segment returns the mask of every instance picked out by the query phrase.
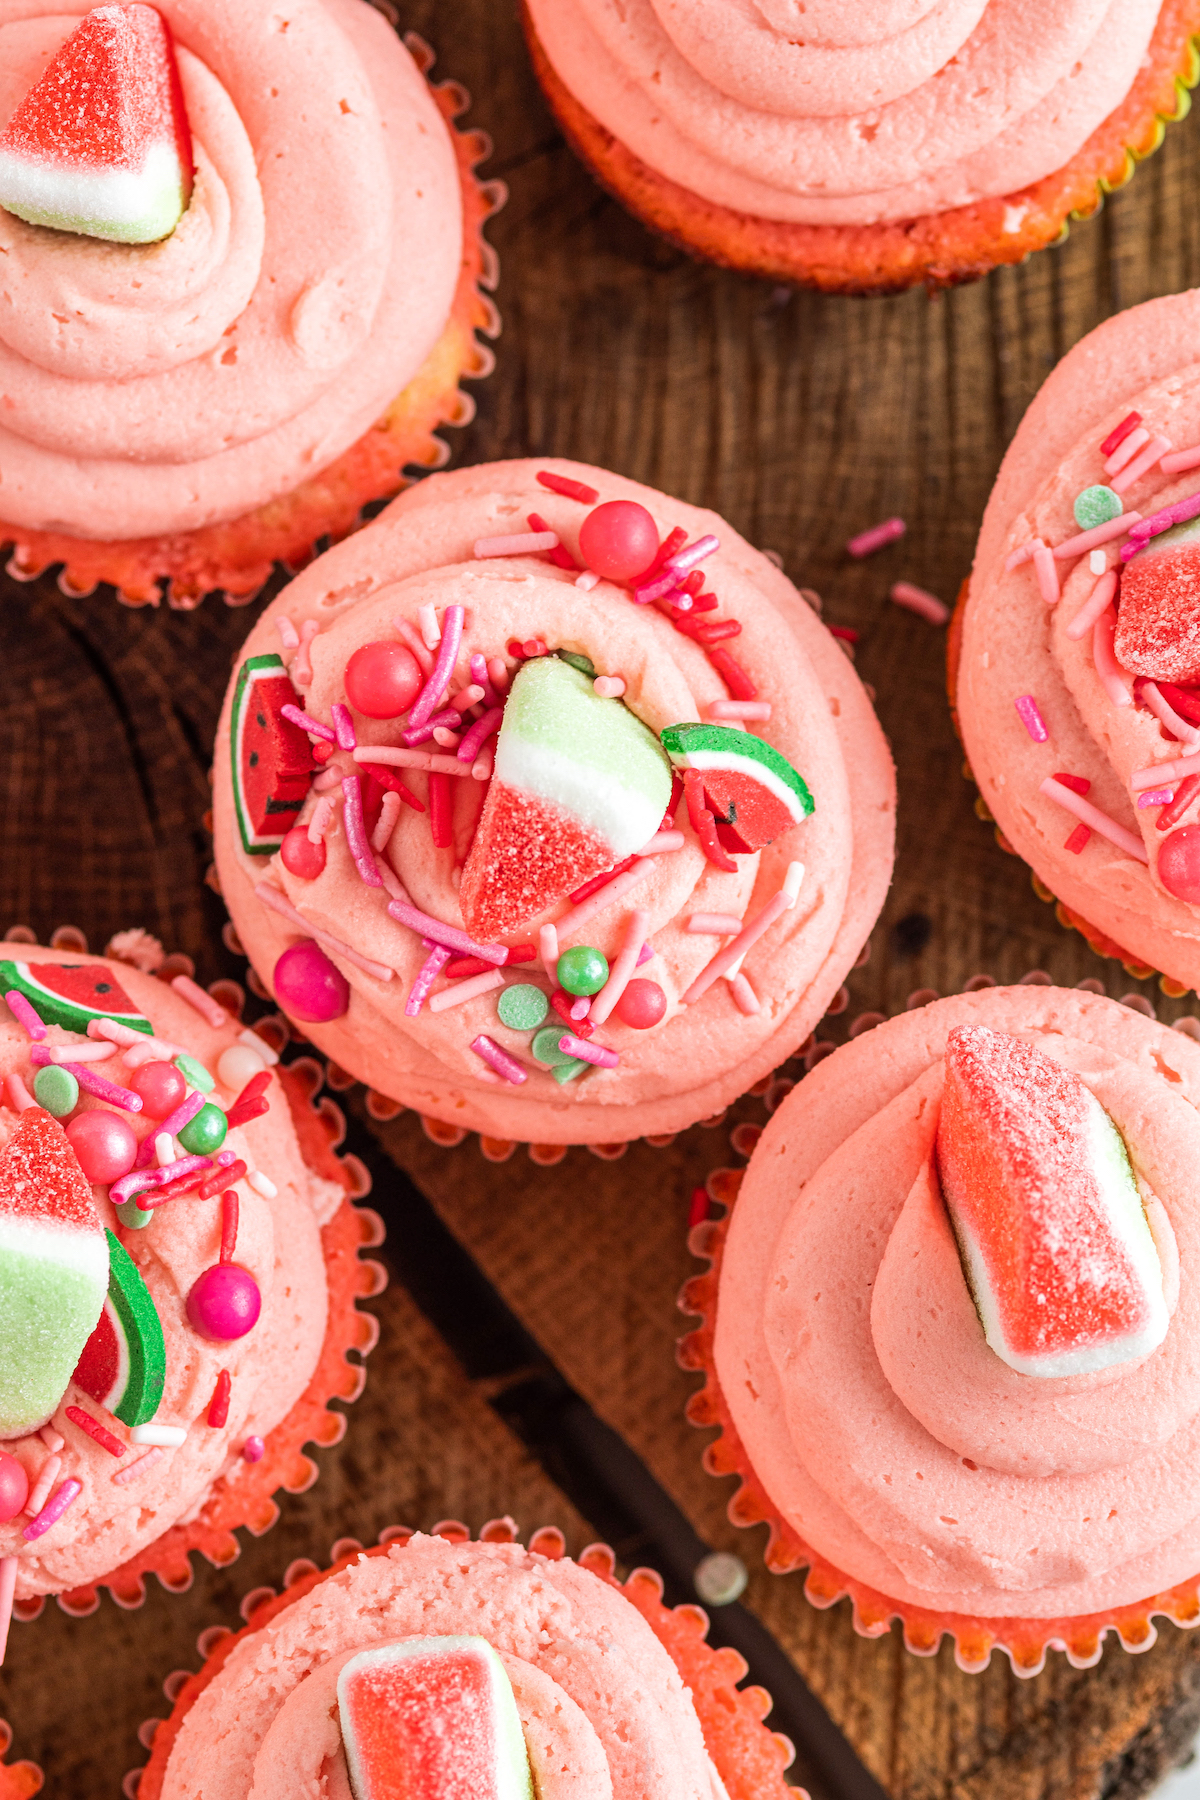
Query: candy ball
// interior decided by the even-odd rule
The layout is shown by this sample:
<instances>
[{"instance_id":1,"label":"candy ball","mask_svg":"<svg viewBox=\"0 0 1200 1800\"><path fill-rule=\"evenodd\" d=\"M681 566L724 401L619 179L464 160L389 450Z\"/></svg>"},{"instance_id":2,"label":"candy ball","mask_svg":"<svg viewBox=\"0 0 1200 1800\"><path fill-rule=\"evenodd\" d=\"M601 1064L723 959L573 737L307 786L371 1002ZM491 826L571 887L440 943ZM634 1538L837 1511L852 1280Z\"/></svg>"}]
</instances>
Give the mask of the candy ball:
<instances>
[{"instance_id":1,"label":"candy ball","mask_svg":"<svg viewBox=\"0 0 1200 1800\"><path fill-rule=\"evenodd\" d=\"M300 940L283 953L276 963L273 975L275 996L284 1010L303 1022L324 1023L344 1016L349 1007L350 991L348 981L314 940Z\"/></svg>"},{"instance_id":2,"label":"candy ball","mask_svg":"<svg viewBox=\"0 0 1200 1800\"><path fill-rule=\"evenodd\" d=\"M226 1116L220 1107L211 1102L206 1102L199 1111L177 1134L179 1143L191 1155L209 1155L220 1149L226 1137L228 1128Z\"/></svg>"},{"instance_id":3,"label":"candy ball","mask_svg":"<svg viewBox=\"0 0 1200 1800\"><path fill-rule=\"evenodd\" d=\"M1076 496L1073 507L1074 518L1081 530L1088 530L1121 516L1123 512L1123 503L1120 497L1112 488L1102 485L1096 485L1084 489Z\"/></svg>"},{"instance_id":4,"label":"candy ball","mask_svg":"<svg viewBox=\"0 0 1200 1800\"><path fill-rule=\"evenodd\" d=\"M165 1118L181 1104L186 1095L187 1085L184 1076L172 1063L164 1061L150 1061L143 1064L129 1075L127 1085L142 1099L144 1116L155 1120Z\"/></svg>"},{"instance_id":5,"label":"candy ball","mask_svg":"<svg viewBox=\"0 0 1200 1800\"><path fill-rule=\"evenodd\" d=\"M598 993L608 980L609 968L607 960L599 950L590 946L577 946L562 953L557 961L556 975L559 986L575 996L586 996Z\"/></svg>"},{"instance_id":6,"label":"candy ball","mask_svg":"<svg viewBox=\"0 0 1200 1800\"><path fill-rule=\"evenodd\" d=\"M19 1515L25 1507L29 1490L28 1474L19 1460L7 1452L0 1452L0 1523L6 1523Z\"/></svg>"},{"instance_id":7,"label":"candy ball","mask_svg":"<svg viewBox=\"0 0 1200 1800\"><path fill-rule=\"evenodd\" d=\"M616 581L627 581L645 572L656 557L659 547L658 529L649 511L635 501L611 501L598 506L585 517L579 535L580 550L587 567L600 576Z\"/></svg>"},{"instance_id":8,"label":"candy ball","mask_svg":"<svg viewBox=\"0 0 1200 1800\"><path fill-rule=\"evenodd\" d=\"M261 1309L261 1294L257 1283L249 1271L237 1264L214 1264L200 1275L188 1293L186 1307L189 1322L199 1335L211 1341L228 1342L244 1337L256 1325Z\"/></svg>"},{"instance_id":9,"label":"candy ball","mask_svg":"<svg viewBox=\"0 0 1200 1800\"><path fill-rule=\"evenodd\" d=\"M108 1184L120 1179L132 1170L138 1149L138 1140L125 1118L113 1111L100 1107L79 1113L66 1125L66 1132L84 1175L90 1182Z\"/></svg>"},{"instance_id":10,"label":"candy ball","mask_svg":"<svg viewBox=\"0 0 1200 1800\"><path fill-rule=\"evenodd\" d=\"M242 1452L243 1458L247 1463L256 1463L262 1459L265 1453L265 1446L263 1438L258 1435L252 1435L246 1439Z\"/></svg>"},{"instance_id":11,"label":"candy ball","mask_svg":"<svg viewBox=\"0 0 1200 1800\"><path fill-rule=\"evenodd\" d=\"M216 1071L221 1082L227 1088L239 1092L252 1077L262 1071L265 1065L261 1056L250 1045L236 1044L222 1052L217 1062Z\"/></svg>"},{"instance_id":12,"label":"candy ball","mask_svg":"<svg viewBox=\"0 0 1200 1800\"><path fill-rule=\"evenodd\" d=\"M79 1098L79 1087L76 1078L66 1069L58 1065L50 1064L39 1069L34 1079L33 1090L36 1102L54 1117L60 1119L64 1118L74 1110Z\"/></svg>"},{"instance_id":13,"label":"candy ball","mask_svg":"<svg viewBox=\"0 0 1200 1800\"><path fill-rule=\"evenodd\" d=\"M1170 832L1161 845L1158 854L1158 874L1164 888L1174 896L1192 903L1200 902L1200 825L1191 825Z\"/></svg>"},{"instance_id":14,"label":"candy ball","mask_svg":"<svg viewBox=\"0 0 1200 1800\"><path fill-rule=\"evenodd\" d=\"M404 644L393 641L378 641L360 647L349 659L343 676L347 699L355 709L368 718L389 719L398 717L410 708L424 684L424 675L414 655Z\"/></svg>"},{"instance_id":15,"label":"candy ball","mask_svg":"<svg viewBox=\"0 0 1200 1800\"><path fill-rule=\"evenodd\" d=\"M315 880L323 871L326 864L326 847L324 841L311 842L306 826L295 826L284 835L280 848L280 858L285 868L296 877L305 880Z\"/></svg>"},{"instance_id":16,"label":"candy ball","mask_svg":"<svg viewBox=\"0 0 1200 1800\"><path fill-rule=\"evenodd\" d=\"M656 1025L664 1016L667 1006L667 999L664 991L658 983L644 978L634 978L628 984L616 1005L615 1012L620 1021L633 1029L644 1030Z\"/></svg>"}]
</instances>

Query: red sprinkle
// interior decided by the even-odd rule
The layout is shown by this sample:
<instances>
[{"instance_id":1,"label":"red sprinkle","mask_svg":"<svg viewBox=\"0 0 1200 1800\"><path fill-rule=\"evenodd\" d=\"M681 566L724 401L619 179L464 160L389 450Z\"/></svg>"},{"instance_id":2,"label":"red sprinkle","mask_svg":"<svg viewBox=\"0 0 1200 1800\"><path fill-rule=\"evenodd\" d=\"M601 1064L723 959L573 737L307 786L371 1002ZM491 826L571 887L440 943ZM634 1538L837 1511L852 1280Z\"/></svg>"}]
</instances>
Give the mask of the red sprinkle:
<instances>
[{"instance_id":1,"label":"red sprinkle","mask_svg":"<svg viewBox=\"0 0 1200 1800\"><path fill-rule=\"evenodd\" d=\"M702 771L689 769L684 775L684 787L690 821L708 861L725 872L736 872L737 866L718 838L714 815L705 805L704 783Z\"/></svg>"},{"instance_id":2,"label":"red sprinkle","mask_svg":"<svg viewBox=\"0 0 1200 1800\"><path fill-rule=\"evenodd\" d=\"M239 1160L227 1166L216 1169L202 1179L197 1189L198 1197L202 1199L212 1198L228 1183L232 1183L244 1178L248 1172L246 1162Z\"/></svg>"},{"instance_id":3,"label":"red sprinkle","mask_svg":"<svg viewBox=\"0 0 1200 1800\"><path fill-rule=\"evenodd\" d=\"M729 652L718 646L707 650L708 660L725 682L732 698L739 700L752 700L758 698L758 690L748 674Z\"/></svg>"},{"instance_id":4,"label":"red sprinkle","mask_svg":"<svg viewBox=\"0 0 1200 1800\"><path fill-rule=\"evenodd\" d=\"M269 1110L269 1103L263 1096L244 1103L239 1102L232 1107L227 1115L227 1128L232 1129L246 1123L255 1118L265 1115Z\"/></svg>"},{"instance_id":5,"label":"red sprinkle","mask_svg":"<svg viewBox=\"0 0 1200 1800\"><path fill-rule=\"evenodd\" d=\"M531 659L548 654L548 645L538 637L525 641L522 647L522 653L526 659Z\"/></svg>"},{"instance_id":6,"label":"red sprinkle","mask_svg":"<svg viewBox=\"0 0 1200 1800\"><path fill-rule=\"evenodd\" d=\"M1187 689L1160 680L1157 684L1160 693L1171 708L1190 723L1200 724L1200 695L1195 690Z\"/></svg>"},{"instance_id":7,"label":"red sprinkle","mask_svg":"<svg viewBox=\"0 0 1200 1800\"><path fill-rule=\"evenodd\" d=\"M1080 822L1073 830L1065 841L1064 847L1069 851L1075 854L1081 853L1089 841L1092 834L1089 827Z\"/></svg>"},{"instance_id":8,"label":"red sprinkle","mask_svg":"<svg viewBox=\"0 0 1200 1800\"><path fill-rule=\"evenodd\" d=\"M694 598L691 613L693 614L710 612L716 609L720 603L718 596L712 592L700 593Z\"/></svg>"},{"instance_id":9,"label":"red sprinkle","mask_svg":"<svg viewBox=\"0 0 1200 1800\"><path fill-rule=\"evenodd\" d=\"M830 635L856 645L859 641L860 635L858 631L852 628L831 625L827 627Z\"/></svg>"},{"instance_id":10,"label":"red sprinkle","mask_svg":"<svg viewBox=\"0 0 1200 1800\"><path fill-rule=\"evenodd\" d=\"M109 1453L116 1457L125 1455L126 1446L88 1413L76 1406L68 1406L65 1410L66 1417Z\"/></svg>"},{"instance_id":11,"label":"red sprinkle","mask_svg":"<svg viewBox=\"0 0 1200 1800\"><path fill-rule=\"evenodd\" d=\"M589 1020L576 1020L571 1017L571 1007L576 1004L578 997L568 993L560 988L555 988L550 996L551 1007L565 1022L569 1031L581 1038L586 1039L593 1034L596 1026Z\"/></svg>"},{"instance_id":12,"label":"red sprinkle","mask_svg":"<svg viewBox=\"0 0 1200 1800\"><path fill-rule=\"evenodd\" d=\"M1124 440L1141 422L1142 416L1134 410L1122 420L1103 441L1099 448L1100 455L1106 458L1112 454Z\"/></svg>"},{"instance_id":13,"label":"red sprinkle","mask_svg":"<svg viewBox=\"0 0 1200 1800\"><path fill-rule=\"evenodd\" d=\"M569 571L577 571L579 566L572 555L560 541L559 546L544 553L554 565ZM534 512L527 515L527 522L530 530L534 532L546 532L554 530L538 513Z\"/></svg>"},{"instance_id":14,"label":"red sprinkle","mask_svg":"<svg viewBox=\"0 0 1200 1800\"><path fill-rule=\"evenodd\" d=\"M672 828L680 800L684 793L684 783L683 778L677 771L673 771L671 796L662 821L659 828L660 831Z\"/></svg>"},{"instance_id":15,"label":"red sprinkle","mask_svg":"<svg viewBox=\"0 0 1200 1800\"><path fill-rule=\"evenodd\" d=\"M239 1199L236 1191L228 1190L221 1195L222 1212L221 1245L219 1259L221 1264L231 1263L235 1252L239 1225Z\"/></svg>"},{"instance_id":16,"label":"red sprinkle","mask_svg":"<svg viewBox=\"0 0 1200 1800\"><path fill-rule=\"evenodd\" d=\"M219 1429L226 1425L229 1413L231 1394L231 1376L227 1370L222 1370L218 1376L208 1412L207 1421L210 1428Z\"/></svg>"},{"instance_id":17,"label":"red sprinkle","mask_svg":"<svg viewBox=\"0 0 1200 1800\"><path fill-rule=\"evenodd\" d=\"M689 1209L688 1226L689 1231L702 1222L708 1220L710 1209L710 1199L707 1190L704 1186L696 1186L692 1192Z\"/></svg>"},{"instance_id":18,"label":"red sprinkle","mask_svg":"<svg viewBox=\"0 0 1200 1800\"><path fill-rule=\"evenodd\" d=\"M710 621L697 620L691 623L689 615L685 614L676 619L676 628L704 646L712 645L741 634L742 626L735 620Z\"/></svg>"},{"instance_id":19,"label":"red sprinkle","mask_svg":"<svg viewBox=\"0 0 1200 1800\"><path fill-rule=\"evenodd\" d=\"M665 561L683 547L687 540L687 533L683 528L675 527L661 543L654 561L639 579L639 584L644 585L660 571Z\"/></svg>"},{"instance_id":20,"label":"red sprinkle","mask_svg":"<svg viewBox=\"0 0 1200 1800\"><path fill-rule=\"evenodd\" d=\"M539 471L536 476L538 483L548 490L590 506L595 504L599 499L599 492L592 487L549 471Z\"/></svg>"},{"instance_id":21,"label":"red sprinkle","mask_svg":"<svg viewBox=\"0 0 1200 1800\"><path fill-rule=\"evenodd\" d=\"M445 849L453 846L453 805L452 778L444 773L431 771L428 782L429 814L432 840L435 848Z\"/></svg>"},{"instance_id":22,"label":"red sprinkle","mask_svg":"<svg viewBox=\"0 0 1200 1800\"><path fill-rule=\"evenodd\" d=\"M314 761L319 764L325 764L333 754L336 746L326 741L319 741L311 746L311 750Z\"/></svg>"},{"instance_id":23,"label":"red sprinkle","mask_svg":"<svg viewBox=\"0 0 1200 1800\"><path fill-rule=\"evenodd\" d=\"M618 864L611 870L591 878L568 896L573 904L577 904L606 885L618 875L630 868L636 859L636 855L631 855Z\"/></svg>"},{"instance_id":24,"label":"red sprinkle","mask_svg":"<svg viewBox=\"0 0 1200 1800\"><path fill-rule=\"evenodd\" d=\"M448 979L457 979L472 976L490 971L495 965L474 957L460 956L447 962L441 972ZM534 960L537 955L537 948L530 943L510 947L504 967L510 967Z\"/></svg>"},{"instance_id":25,"label":"red sprinkle","mask_svg":"<svg viewBox=\"0 0 1200 1800\"><path fill-rule=\"evenodd\" d=\"M426 809L424 804L417 797L393 771L380 765L374 765L365 763L359 766L385 789L399 794L402 800L416 811L423 813Z\"/></svg>"},{"instance_id":26,"label":"red sprinkle","mask_svg":"<svg viewBox=\"0 0 1200 1800\"><path fill-rule=\"evenodd\" d=\"M1053 778L1081 796L1086 796L1092 784L1088 778L1064 772L1057 772Z\"/></svg>"},{"instance_id":27,"label":"red sprinkle","mask_svg":"<svg viewBox=\"0 0 1200 1800\"><path fill-rule=\"evenodd\" d=\"M1194 799L1200 786L1200 774L1193 774L1184 778L1176 790L1173 799L1157 813L1155 822L1156 830L1165 831L1177 823Z\"/></svg>"}]
</instances>

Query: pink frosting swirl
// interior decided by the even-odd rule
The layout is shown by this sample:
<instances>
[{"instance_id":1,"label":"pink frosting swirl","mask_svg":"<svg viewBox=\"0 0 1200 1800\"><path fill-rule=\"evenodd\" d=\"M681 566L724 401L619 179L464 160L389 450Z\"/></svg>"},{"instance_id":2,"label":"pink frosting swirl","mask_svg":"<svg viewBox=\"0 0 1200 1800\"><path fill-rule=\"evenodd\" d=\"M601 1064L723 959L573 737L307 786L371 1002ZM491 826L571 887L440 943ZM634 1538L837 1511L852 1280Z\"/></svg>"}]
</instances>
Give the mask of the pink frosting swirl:
<instances>
[{"instance_id":1,"label":"pink frosting swirl","mask_svg":"<svg viewBox=\"0 0 1200 1800\"><path fill-rule=\"evenodd\" d=\"M1190 1472L1200 1451L1200 1222L1193 1173L1200 1150L1200 1047L1106 999L1053 989L1013 987L949 999L877 1027L820 1064L777 1113L756 1151L735 1208L722 1270L715 1346L716 1370L750 1461L776 1505L807 1543L841 1570L900 1602L986 1617L1058 1617L1127 1604L1172 1586L1200 1569L1200 1504ZM1148 1206L1173 1315L1164 1343L1140 1362L1061 1380L1018 1376L986 1347L930 1160L942 1090L942 1055L949 1030L970 1022L1024 1037L1080 1075L1121 1129Z\"/></svg>"},{"instance_id":2,"label":"pink frosting swirl","mask_svg":"<svg viewBox=\"0 0 1200 1800\"><path fill-rule=\"evenodd\" d=\"M427 86L395 33L365 0L297 0L284 14L263 0L161 0L176 42L198 169L192 204L177 230L159 245L120 246L34 227L0 210L0 385L6 397L0 431L1 514L15 524L97 538L133 537L202 526L237 516L289 490L343 453L416 373L443 329L452 299L461 249L461 202L453 146ZM0 126L39 76L84 10L0 0Z\"/></svg>"},{"instance_id":3,"label":"pink frosting swirl","mask_svg":"<svg viewBox=\"0 0 1200 1800\"><path fill-rule=\"evenodd\" d=\"M1051 7L1022 0L892 0L878 7L837 0L801 5L798 0L529 0L538 37L561 79L585 108L653 169L708 200L767 219L819 224L862 224L913 217L1016 191L1065 164L1128 93L1159 15L1159 0L1065 0Z\"/></svg>"}]
</instances>

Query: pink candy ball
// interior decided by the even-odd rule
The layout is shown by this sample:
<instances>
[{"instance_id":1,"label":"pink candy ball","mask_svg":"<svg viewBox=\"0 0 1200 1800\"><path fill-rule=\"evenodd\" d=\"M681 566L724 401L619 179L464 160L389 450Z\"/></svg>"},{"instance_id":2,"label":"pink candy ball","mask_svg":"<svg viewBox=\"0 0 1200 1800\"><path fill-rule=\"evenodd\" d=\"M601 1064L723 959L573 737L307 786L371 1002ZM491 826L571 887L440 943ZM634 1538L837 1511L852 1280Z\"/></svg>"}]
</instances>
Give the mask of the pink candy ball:
<instances>
[{"instance_id":1,"label":"pink candy ball","mask_svg":"<svg viewBox=\"0 0 1200 1800\"><path fill-rule=\"evenodd\" d=\"M138 1141L130 1125L116 1112L101 1107L77 1113L66 1126L67 1134L85 1177L91 1182L108 1184L118 1180L132 1170L138 1149Z\"/></svg>"},{"instance_id":2,"label":"pink candy ball","mask_svg":"<svg viewBox=\"0 0 1200 1800\"><path fill-rule=\"evenodd\" d=\"M170 1062L159 1060L145 1063L129 1075L127 1084L143 1101L143 1114L148 1118L156 1120L164 1119L181 1104L186 1096L187 1084L181 1072Z\"/></svg>"},{"instance_id":3,"label":"pink candy ball","mask_svg":"<svg viewBox=\"0 0 1200 1800\"><path fill-rule=\"evenodd\" d=\"M326 847L324 841L312 842L309 838L306 826L297 826L288 831L283 838L280 849L280 857L285 868L299 879L314 880L323 872L326 864Z\"/></svg>"},{"instance_id":4,"label":"pink candy ball","mask_svg":"<svg viewBox=\"0 0 1200 1800\"><path fill-rule=\"evenodd\" d=\"M641 1030L650 1028L659 1022L665 1014L667 1003L665 992L657 982L644 978L631 979L614 1008L618 1019L631 1028Z\"/></svg>"},{"instance_id":5,"label":"pink candy ball","mask_svg":"<svg viewBox=\"0 0 1200 1800\"><path fill-rule=\"evenodd\" d=\"M273 976L274 995L286 1012L303 1022L324 1023L344 1016L349 1007L350 991L346 979L314 940L300 940L283 953L276 963Z\"/></svg>"},{"instance_id":6,"label":"pink candy ball","mask_svg":"<svg viewBox=\"0 0 1200 1800\"><path fill-rule=\"evenodd\" d=\"M588 514L579 532L580 550L587 567L602 577L616 581L627 581L646 572L660 548L658 531L650 512L638 503L627 501L613 501L601 504Z\"/></svg>"},{"instance_id":7,"label":"pink candy ball","mask_svg":"<svg viewBox=\"0 0 1200 1800\"><path fill-rule=\"evenodd\" d=\"M28 1476L21 1462L9 1453L0 1452L0 1523L6 1523L19 1515L25 1507L29 1490Z\"/></svg>"},{"instance_id":8,"label":"pink candy ball","mask_svg":"<svg viewBox=\"0 0 1200 1800\"><path fill-rule=\"evenodd\" d=\"M424 675L412 652L403 644L393 641L378 641L360 647L349 659L344 674L345 691L349 703L364 716L377 719L390 719L398 717L409 709L424 683Z\"/></svg>"},{"instance_id":9,"label":"pink candy ball","mask_svg":"<svg viewBox=\"0 0 1200 1800\"><path fill-rule=\"evenodd\" d=\"M1200 901L1200 826L1190 825L1171 832L1164 840L1159 849L1157 866L1159 878L1168 892L1178 898L1193 903Z\"/></svg>"},{"instance_id":10,"label":"pink candy ball","mask_svg":"<svg viewBox=\"0 0 1200 1800\"><path fill-rule=\"evenodd\" d=\"M234 1263L218 1263L201 1273L187 1295L186 1308L189 1321L198 1335L211 1341L228 1342L244 1337L256 1325L261 1309L261 1294L257 1283L249 1271Z\"/></svg>"}]
</instances>

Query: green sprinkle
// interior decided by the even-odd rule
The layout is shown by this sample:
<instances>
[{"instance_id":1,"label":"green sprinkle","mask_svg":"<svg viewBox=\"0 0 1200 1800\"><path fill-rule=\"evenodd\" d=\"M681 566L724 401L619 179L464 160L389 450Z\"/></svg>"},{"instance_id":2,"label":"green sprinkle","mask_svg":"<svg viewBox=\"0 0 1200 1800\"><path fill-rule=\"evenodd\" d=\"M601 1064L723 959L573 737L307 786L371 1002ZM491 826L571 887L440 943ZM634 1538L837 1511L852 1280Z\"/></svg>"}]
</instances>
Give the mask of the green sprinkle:
<instances>
[{"instance_id":1,"label":"green sprinkle","mask_svg":"<svg viewBox=\"0 0 1200 1800\"><path fill-rule=\"evenodd\" d=\"M594 678L596 673L595 666L589 658L580 654L560 650L555 653L559 658L573 667L590 679Z\"/></svg>"},{"instance_id":2,"label":"green sprinkle","mask_svg":"<svg viewBox=\"0 0 1200 1800\"><path fill-rule=\"evenodd\" d=\"M600 991L608 980L609 968L607 960L599 950L591 946L577 946L564 952L558 957L556 976L560 988L578 997L589 996Z\"/></svg>"},{"instance_id":3,"label":"green sprinkle","mask_svg":"<svg viewBox=\"0 0 1200 1800\"><path fill-rule=\"evenodd\" d=\"M1075 521L1082 530L1092 529L1123 515L1123 503L1119 495L1110 487L1103 485L1095 485L1082 490L1076 497L1073 508Z\"/></svg>"},{"instance_id":4,"label":"green sprinkle","mask_svg":"<svg viewBox=\"0 0 1200 1800\"><path fill-rule=\"evenodd\" d=\"M129 1229L140 1229L148 1226L154 1216L152 1210L144 1209L139 1206L137 1199L133 1198L118 1205L115 1210L119 1221Z\"/></svg>"},{"instance_id":5,"label":"green sprinkle","mask_svg":"<svg viewBox=\"0 0 1200 1800\"><path fill-rule=\"evenodd\" d=\"M191 1087L205 1093L211 1092L215 1086L214 1078L204 1065L188 1055L181 1054L175 1058L174 1065Z\"/></svg>"},{"instance_id":6,"label":"green sprinkle","mask_svg":"<svg viewBox=\"0 0 1200 1800\"><path fill-rule=\"evenodd\" d=\"M549 1070L553 1078L561 1085L573 1080L588 1069L591 1065L581 1059L570 1058L561 1064L555 1065Z\"/></svg>"},{"instance_id":7,"label":"green sprinkle","mask_svg":"<svg viewBox=\"0 0 1200 1800\"><path fill-rule=\"evenodd\" d=\"M523 983L505 987L498 997L497 1008L501 1022L515 1030L534 1030L543 1024L549 1007L548 997L542 989L534 985Z\"/></svg>"},{"instance_id":8,"label":"green sprinkle","mask_svg":"<svg viewBox=\"0 0 1200 1800\"><path fill-rule=\"evenodd\" d=\"M219 1150L225 1139L228 1129L226 1116L219 1106L207 1102L195 1116L177 1134L179 1142L189 1154L207 1155Z\"/></svg>"},{"instance_id":9,"label":"green sprinkle","mask_svg":"<svg viewBox=\"0 0 1200 1800\"><path fill-rule=\"evenodd\" d=\"M56 1118L63 1118L72 1112L79 1100L79 1087L76 1078L66 1069L58 1065L50 1064L39 1069L33 1083L34 1096L38 1104Z\"/></svg>"},{"instance_id":10,"label":"green sprinkle","mask_svg":"<svg viewBox=\"0 0 1200 1800\"><path fill-rule=\"evenodd\" d=\"M570 1056L559 1050L559 1040L570 1029L567 1024L561 1023L554 1026L547 1026L538 1031L532 1041L531 1052L535 1060L545 1066L553 1067L575 1063L580 1060Z\"/></svg>"}]
</instances>

